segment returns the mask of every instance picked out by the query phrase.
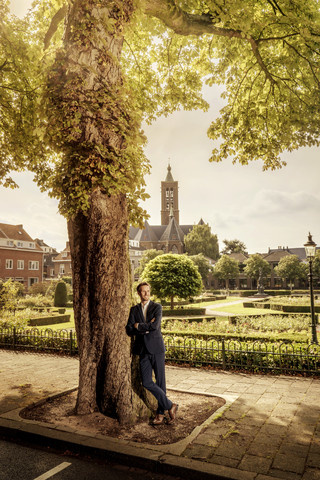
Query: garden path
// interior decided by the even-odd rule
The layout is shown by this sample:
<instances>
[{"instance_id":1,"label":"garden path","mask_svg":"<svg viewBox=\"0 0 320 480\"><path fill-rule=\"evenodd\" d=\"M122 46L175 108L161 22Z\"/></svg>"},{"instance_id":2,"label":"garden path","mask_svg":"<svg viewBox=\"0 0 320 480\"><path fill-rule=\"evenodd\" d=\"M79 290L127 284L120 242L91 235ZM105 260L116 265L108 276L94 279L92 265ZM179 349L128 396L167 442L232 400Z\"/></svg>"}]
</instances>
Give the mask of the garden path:
<instances>
[{"instance_id":1,"label":"garden path","mask_svg":"<svg viewBox=\"0 0 320 480\"><path fill-rule=\"evenodd\" d=\"M233 313L223 312L217 310L217 308L220 308L243 303L244 300L242 299L240 300L233 301L231 302L218 304L210 305L206 307L206 315L225 316L235 315Z\"/></svg>"}]
</instances>

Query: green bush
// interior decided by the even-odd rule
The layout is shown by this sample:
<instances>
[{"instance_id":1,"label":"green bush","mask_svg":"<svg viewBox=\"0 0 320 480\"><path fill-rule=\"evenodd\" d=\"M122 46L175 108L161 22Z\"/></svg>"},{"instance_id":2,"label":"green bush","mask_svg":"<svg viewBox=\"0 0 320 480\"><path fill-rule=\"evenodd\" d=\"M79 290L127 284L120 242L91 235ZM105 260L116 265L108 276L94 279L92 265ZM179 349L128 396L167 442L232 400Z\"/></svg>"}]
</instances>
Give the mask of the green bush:
<instances>
[{"instance_id":1,"label":"green bush","mask_svg":"<svg viewBox=\"0 0 320 480\"><path fill-rule=\"evenodd\" d=\"M25 308L44 307L48 307L52 306L52 299L46 296L39 294L35 295L27 295L19 300L18 303L18 307L21 308Z\"/></svg>"},{"instance_id":2,"label":"green bush","mask_svg":"<svg viewBox=\"0 0 320 480\"><path fill-rule=\"evenodd\" d=\"M65 307L67 302L68 302L68 297L67 286L65 282L63 281L59 281L56 286L54 298L54 306L59 307Z\"/></svg>"}]
</instances>

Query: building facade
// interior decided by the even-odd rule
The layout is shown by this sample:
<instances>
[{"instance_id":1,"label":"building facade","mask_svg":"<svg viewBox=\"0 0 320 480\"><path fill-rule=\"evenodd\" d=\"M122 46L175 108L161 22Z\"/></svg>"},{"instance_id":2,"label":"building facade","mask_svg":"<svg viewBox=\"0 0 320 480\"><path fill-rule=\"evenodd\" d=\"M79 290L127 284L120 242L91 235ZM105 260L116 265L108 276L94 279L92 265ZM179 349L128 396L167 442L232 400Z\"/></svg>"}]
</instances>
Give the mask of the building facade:
<instances>
[{"instance_id":1,"label":"building facade","mask_svg":"<svg viewBox=\"0 0 320 480\"><path fill-rule=\"evenodd\" d=\"M10 279L22 283L26 289L35 283L43 281L43 251L36 241L32 239L30 235L24 230L23 225L13 225L0 223L0 278L4 281Z\"/></svg>"},{"instance_id":2,"label":"building facade","mask_svg":"<svg viewBox=\"0 0 320 480\"><path fill-rule=\"evenodd\" d=\"M54 274L55 278L60 278L63 276L72 276L71 257L70 246L69 242L66 242L66 246L65 249L56 256L52 260L54 267Z\"/></svg>"}]
</instances>

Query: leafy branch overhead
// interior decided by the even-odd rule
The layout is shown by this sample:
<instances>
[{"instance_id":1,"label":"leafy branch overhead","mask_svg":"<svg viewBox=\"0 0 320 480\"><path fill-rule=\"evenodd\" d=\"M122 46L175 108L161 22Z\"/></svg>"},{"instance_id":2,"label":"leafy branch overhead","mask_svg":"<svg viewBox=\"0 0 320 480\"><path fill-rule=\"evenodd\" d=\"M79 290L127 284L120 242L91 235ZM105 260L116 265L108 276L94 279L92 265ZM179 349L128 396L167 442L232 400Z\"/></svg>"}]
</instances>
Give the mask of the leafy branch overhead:
<instances>
[{"instance_id":1,"label":"leafy branch overhead","mask_svg":"<svg viewBox=\"0 0 320 480\"><path fill-rule=\"evenodd\" d=\"M10 172L28 169L35 173L38 184L60 200L60 209L66 216L88 209L90 194L97 188L110 195L119 193L128 196L133 220L138 221L145 213L139 206L139 200L147 197L143 178L150 168L142 150L146 140L140 127L142 121L151 122L160 115L167 115L178 109L208 109L208 104L203 97L203 83L224 85L225 105L208 128L208 135L213 141L211 161L220 161L228 157L244 165L253 160L262 160L264 169L284 166L281 154L303 146L319 145L319 93L320 15L317 0L257 0L164 0L124 1L111 4L105 0L67 3L60 0L37 0L26 18L21 20L9 15L8 0L1 2L0 41L0 133L1 159L0 176L3 186L15 186ZM112 81L112 71L121 71L121 83ZM117 53L110 53L114 42L118 42Z\"/></svg>"}]
</instances>

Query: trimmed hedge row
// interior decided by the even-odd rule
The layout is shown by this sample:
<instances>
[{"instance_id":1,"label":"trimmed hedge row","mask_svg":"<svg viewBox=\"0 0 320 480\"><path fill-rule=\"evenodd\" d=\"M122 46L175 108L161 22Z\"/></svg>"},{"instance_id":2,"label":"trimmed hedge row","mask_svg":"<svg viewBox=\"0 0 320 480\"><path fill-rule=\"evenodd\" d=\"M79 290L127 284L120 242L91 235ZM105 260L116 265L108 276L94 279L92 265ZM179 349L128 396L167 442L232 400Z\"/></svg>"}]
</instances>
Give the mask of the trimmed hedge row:
<instances>
[{"instance_id":1,"label":"trimmed hedge row","mask_svg":"<svg viewBox=\"0 0 320 480\"><path fill-rule=\"evenodd\" d=\"M180 331L167 331L163 328L162 333L164 337L182 337L185 339L195 339L207 341L213 339L221 340L223 339L227 341L230 340L235 340L243 342L250 341L264 342L271 343L276 343L276 342L301 344L305 345L307 341L305 334L293 333L295 334L285 334L285 333L266 336L262 334L257 334L217 333L199 333Z\"/></svg>"},{"instance_id":2,"label":"trimmed hedge row","mask_svg":"<svg viewBox=\"0 0 320 480\"><path fill-rule=\"evenodd\" d=\"M65 323L70 322L70 315L64 314L56 314L58 315L42 317L34 318L33 318L28 321L28 325L31 326L42 326L56 324L61 323Z\"/></svg>"},{"instance_id":3,"label":"trimmed hedge row","mask_svg":"<svg viewBox=\"0 0 320 480\"><path fill-rule=\"evenodd\" d=\"M164 308L162 312L163 316L175 316L194 315L205 315L206 311L206 308L196 308L176 309L170 309Z\"/></svg>"}]
</instances>

